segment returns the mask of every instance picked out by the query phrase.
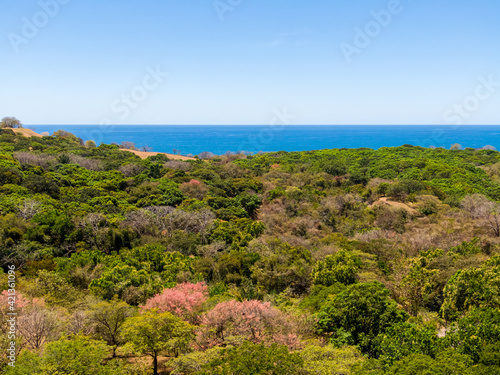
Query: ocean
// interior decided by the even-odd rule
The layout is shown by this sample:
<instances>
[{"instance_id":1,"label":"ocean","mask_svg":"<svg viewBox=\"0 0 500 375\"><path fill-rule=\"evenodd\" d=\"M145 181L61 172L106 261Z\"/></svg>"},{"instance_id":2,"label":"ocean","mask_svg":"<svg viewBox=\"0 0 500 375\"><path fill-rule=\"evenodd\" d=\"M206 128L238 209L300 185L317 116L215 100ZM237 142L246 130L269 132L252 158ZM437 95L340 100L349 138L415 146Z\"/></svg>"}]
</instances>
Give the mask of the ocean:
<instances>
[{"instance_id":1,"label":"ocean","mask_svg":"<svg viewBox=\"0 0 500 375\"><path fill-rule=\"evenodd\" d=\"M137 147L149 146L153 151L171 153L175 150L179 151L184 155L191 154L195 155L205 151L219 155L229 152L248 151L246 152L302 151L337 148L371 148L392 147L408 144L426 147L441 147L448 148L456 142L464 147L479 148L489 145L500 149L500 126L412 125L392 125L388 126L368 125L347 125L323 126L311 125L223 126L201 125L153 125L149 126L131 125L33 125L28 127L39 133L47 132L51 134L60 129L66 130L85 140L93 140L97 143L120 143L124 141L134 142Z\"/></svg>"}]
</instances>

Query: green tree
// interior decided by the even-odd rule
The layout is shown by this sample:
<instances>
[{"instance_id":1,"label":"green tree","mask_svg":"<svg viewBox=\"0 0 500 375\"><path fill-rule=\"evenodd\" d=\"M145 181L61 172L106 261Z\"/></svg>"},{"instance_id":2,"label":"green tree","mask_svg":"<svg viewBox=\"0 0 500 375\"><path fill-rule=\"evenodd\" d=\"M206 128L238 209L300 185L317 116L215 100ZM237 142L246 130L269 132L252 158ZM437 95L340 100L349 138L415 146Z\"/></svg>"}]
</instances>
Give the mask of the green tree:
<instances>
[{"instance_id":1,"label":"green tree","mask_svg":"<svg viewBox=\"0 0 500 375\"><path fill-rule=\"evenodd\" d=\"M396 269L395 276L397 283L396 291L397 299L403 306L407 312L416 317L420 309L428 300L428 296L434 291L435 287L432 282L432 278L440 271L431 268L430 263L444 252L441 250L423 252L417 257L408 259L407 257L397 261L394 268Z\"/></svg>"},{"instance_id":2,"label":"green tree","mask_svg":"<svg viewBox=\"0 0 500 375\"><path fill-rule=\"evenodd\" d=\"M383 363L390 366L396 361L406 356L413 354L422 354L434 357L440 350L443 346L443 342L437 335L437 331L435 327L429 324L428 325L404 322L395 324L389 327L384 334L380 334L380 358Z\"/></svg>"},{"instance_id":3,"label":"green tree","mask_svg":"<svg viewBox=\"0 0 500 375\"><path fill-rule=\"evenodd\" d=\"M173 181L166 178L163 178L158 186L158 190L160 190L163 194L164 204L170 206L176 206L180 204L184 199L184 195L180 189L178 184Z\"/></svg>"},{"instance_id":4,"label":"green tree","mask_svg":"<svg viewBox=\"0 0 500 375\"><path fill-rule=\"evenodd\" d=\"M327 256L324 261L319 261L312 271L312 276L314 284L329 286L339 282L346 285L356 283L356 274L362 263L360 258L351 252L346 250L339 250L336 254Z\"/></svg>"},{"instance_id":5,"label":"green tree","mask_svg":"<svg viewBox=\"0 0 500 375\"><path fill-rule=\"evenodd\" d=\"M398 361L386 371L386 375L461 375L465 375L468 368L472 363L472 362L468 356L460 354L451 348L437 354L435 359L427 355L419 354L413 354Z\"/></svg>"},{"instance_id":6,"label":"green tree","mask_svg":"<svg viewBox=\"0 0 500 375\"><path fill-rule=\"evenodd\" d=\"M331 375L350 374L352 366L365 360L362 355L356 348L347 346L340 348L336 348L330 345L324 346L308 345L302 350L297 352L304 359L304 373L309 375Z\"/></svg>"},{"instance_id":7,"label":"green tree","mask_svg":"<svg viewBox=\"0 0 500 375\"><path fill-rule=\"evenodd\" d=\"M9 367L5 373L8 375L24 375L28 374L39 375L124 375L128 372L123 364L117 361L104 362L109 355L111 349L104 342L90 339L84 336L76 336L71 338L63 338L57 341L47 344L41 357L34 353L24 351L17 360L14 367Z\"/></svg>"},{"instance_id":8,"label":"green tree","mask_svg":"<svg viewBox=\"0 0 500 375\"><path fill-rule=\"evenodd\" d=\"M111 300L115 295L134 305L145 302L145 300L161 290L163 284L161 279L158 274L149 272L143 269L140 269L121 263L112 268L108 268L103 272L101 277L92 281L89 286L89 290L94 294L104 299Z\"/></svg>"},{"instance_id":9,"label":"green tree","mask_svg":"<svg viewBox=\"0 0 500 375\"><path fill-rule=\"evenodd\" d=\"M500 307L500 265L492 266L486 264L479 268L462 269L456 272L454 276L449 280L443 291L444 297L444 301L441 310L442 316L447 320L455 321L458 317L474 307Z\"/></svg>"},{"instance_id":10,"label":"green tree","mask_svg":"<svg viewBox=\"0 0 500 375\"><path fill-rule=\"evenodd\" d=\"M158 375L158 356L161 354L167 354L176 357L181 353L189 351L189 344L193 338L193 326L168 312L159 314L154 309L135 317L128 318L125 322L123 329L123 334L126 341L131 343L134 349L139 353L151 356L153 359L153 367L154 375Z\"/></svg>"},{"instance_id":11,"label":"green tree","mask_svg":"<svg viewBox=\"0 0 500 375\"><path fill-rule=\"evenodd\" d=\"M96 335L112 347L112 354L114 359L116 353L116 348L125 342L122 335L122 328L125 320L134 314L134 309L124 302L115 298L109 302L104 301L91 306L89 317L90 322L94 325Z\"/></svg>"},{"instance_id":12,"label":"green tree","mask_svg":"<svg viewBox=\"0 0 500 375\"><path fill-rule=\"evenodd\" d=\"M292 292L296 294L303 294L309 289L312 258L311 254L306 248L299 246L293 246L278 239L268 240L265 246L258 249L258 253L261 257L251 268L252 273L251 276L256 282L270 292L280 293L288 288Z\"/></svg>"},{"instance_id":13,"label":"green tree","mask_svg":"<svg viewBox=\"0 0 500 375\"><path fill-rule=\"evenodd\" d=\"M389 291L380 283L375 282L371 283L362 283L350 285L344 290L325 303L321 310L317 315L316 331L320 334L330 338L331 343L341 346L345 344L355 345L364 353L375 357L378 353L380 340L377 336L383 333L392 325L407 320L408 314L397 306L396 302L389 298Z\"/></svg>"},{"instance_id":14,"label":"green tree","mask_svg":"<svg viewBox=\"0 0 500 375\"><path fill-rule=\"evenodd\" d=\"M451 326L445 338L446 345L456 348L459 352L470 356L476 363L479 362L485 348L496 343L500 343L500 310L491 308L474 309Z\"/></svg>"},{"instance_id":15,"label":"green tree","mask_svg":"<svg viewBox=\"0 0 500 375\"><path fill-rule=\"evenodd\" d=\"M279 346L273 343L269 348L261 344L254 344L246 341L241 347L226 349L221 352L219 358L212 360L202 367L202 371L196 372L195 375L230 375L234 374L243 375L265 375L269 374L278 375L283 375L298 374L302 367L304 362L298 353L289 353L287 346Z\"/></svg>"}]
</instances>

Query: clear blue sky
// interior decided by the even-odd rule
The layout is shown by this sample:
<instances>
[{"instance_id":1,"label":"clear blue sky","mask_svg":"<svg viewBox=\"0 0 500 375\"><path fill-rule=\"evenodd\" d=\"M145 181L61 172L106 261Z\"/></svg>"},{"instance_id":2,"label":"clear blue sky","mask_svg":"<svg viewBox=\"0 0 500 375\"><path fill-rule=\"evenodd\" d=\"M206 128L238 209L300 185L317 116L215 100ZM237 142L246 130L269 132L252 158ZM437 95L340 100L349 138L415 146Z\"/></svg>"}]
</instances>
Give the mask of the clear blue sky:
<instances>
[{"instance_id":1,"label":"clear blue sky","mask_svg":"<svg viewBox=\"0 0 500 375\"><path fill-rule=\"evenodd\" d=\"M285 109L294 116L291 124L500 124L500 87L485 87L478 77L500 81L500 0L401 0L399 7L386 0L146 0L0 0L2 19L0 26L0 116L14 115L27 124L98 124L102 121L118 124L268 124L273 118L273 111ZM391 10L395 13L383 26L376 26L372 12ZM356 28L367 29L372 33L368 47L355 42ZM340 46L358 48L349 61ZM157 67L169 77L148 77ZM26 20L37 23L33 27L26 26ZM456 104L465 105L465 109L457 109Z\"/></svg>"}]
</instances>

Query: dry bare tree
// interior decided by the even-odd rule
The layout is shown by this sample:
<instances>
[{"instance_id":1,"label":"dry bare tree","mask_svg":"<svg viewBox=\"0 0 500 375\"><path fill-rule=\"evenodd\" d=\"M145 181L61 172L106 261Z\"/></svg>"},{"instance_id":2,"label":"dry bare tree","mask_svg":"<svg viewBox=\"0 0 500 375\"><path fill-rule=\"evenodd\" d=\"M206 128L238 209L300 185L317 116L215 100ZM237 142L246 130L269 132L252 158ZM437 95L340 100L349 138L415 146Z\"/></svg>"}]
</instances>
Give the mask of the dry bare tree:
<instances>
[{"instance_id":1,"label":"dry bare tree","mask_svg":"<svg viewBox=\"0 0 500 375\"><path fill-rule=\"evenodd\" d=\"M42 347L44 343L52 339L55 339L59 330L58 325L60 318L56 312L49 310L39 303L34 303L30 309L18 319L19 331L24 339L32 349L38 349Z\"/></svg>"},{"instance_id":2,"label":"dry bare tree","mask_svg":"<svg viewBox=\"0 0 500 375\"><path fill-rule=\"evenodd\" d=\"M18 207L19 215L19 216L28 221L32 219L37 213L41 211L41 203L35 200L31 199L25 199L22 204Z\"/></svg>"}]
</instances>

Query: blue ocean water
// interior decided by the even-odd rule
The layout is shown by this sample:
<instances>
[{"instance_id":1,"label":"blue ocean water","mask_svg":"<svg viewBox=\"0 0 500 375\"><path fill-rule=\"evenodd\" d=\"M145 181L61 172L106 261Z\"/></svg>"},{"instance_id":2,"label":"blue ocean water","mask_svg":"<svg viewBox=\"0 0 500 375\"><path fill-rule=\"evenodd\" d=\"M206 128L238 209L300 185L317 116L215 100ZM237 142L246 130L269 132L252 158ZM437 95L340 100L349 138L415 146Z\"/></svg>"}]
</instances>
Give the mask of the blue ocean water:
<instances>
[{"instance_id":1,"label":"blue ocean water","mask_svg":"<svg viewBox=\"0 0 500 375\"><path fill-rule=\"evenodd\" d=\"M409 144L427 147L431 146L449 148L453 143L458 143L465 147L479 148L489 144L500 150L500 126L481 126L427 125L423 126L411 125L400 126L396 125L385 126L371 125L319 126L313 125L233 126L192 125L188 126L174 125L163 126L157 125L146 126L136 125L108 125L104 126L88 125L36 125L27 127L39 133L46 132L50 134L60 129L68 131L85 140L94 140L97 144L129 141L135 143L137 147L149 145L154 151L171 153L174 149L180 150L183 155L190 154L194 155L207 151L220 155L228 151L268 152L277 151L300 151L339 148L358 148L363 147L375 149Z\"/></svg>"}]
</instances>

